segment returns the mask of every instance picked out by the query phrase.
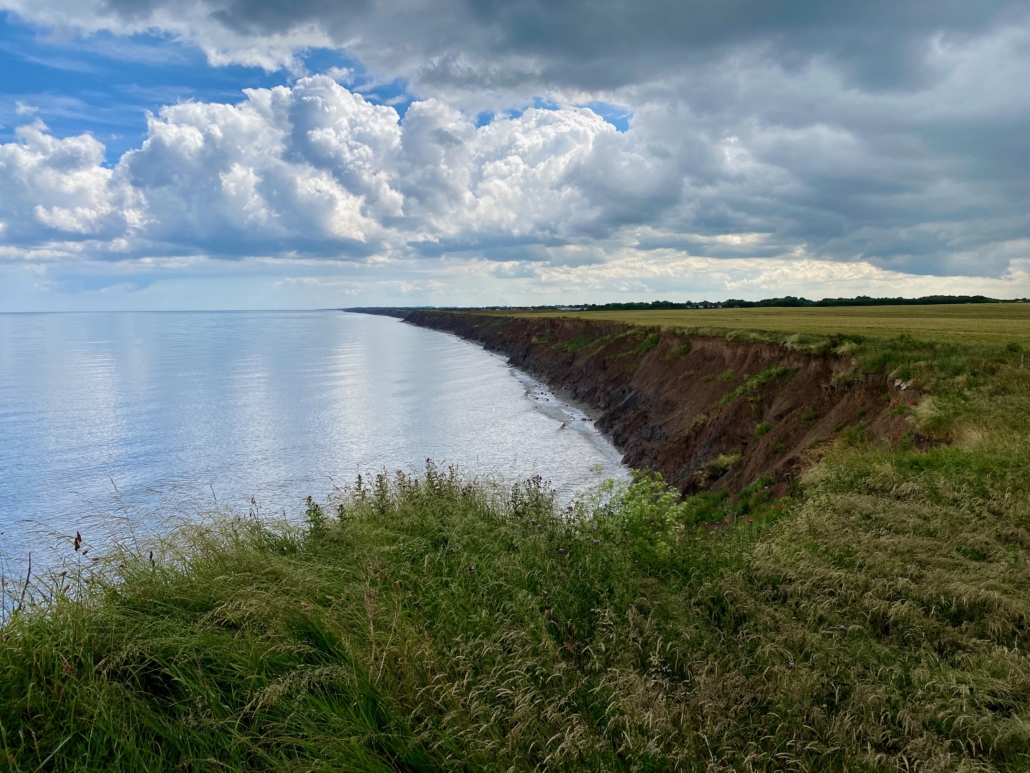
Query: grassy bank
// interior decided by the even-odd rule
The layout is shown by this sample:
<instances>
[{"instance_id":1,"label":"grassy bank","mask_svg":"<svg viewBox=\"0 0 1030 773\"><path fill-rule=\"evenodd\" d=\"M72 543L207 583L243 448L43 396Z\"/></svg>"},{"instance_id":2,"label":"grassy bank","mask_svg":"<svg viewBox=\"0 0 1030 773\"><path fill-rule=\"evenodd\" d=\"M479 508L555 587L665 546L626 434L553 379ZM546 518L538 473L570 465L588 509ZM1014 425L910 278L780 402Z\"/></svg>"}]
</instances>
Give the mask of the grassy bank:
<instances>
[{"instance_id":1,"label":"grassy bank","mask_svg":"<svg viewBox=\"0 0 1030 773\"><path fill-rule=\"evenodd\" d=\"M12 770L531 770L1027 770L1030 760L1030 371L1019 367L1018 352L1000 346L976 352L904 339L890 344L851 343L856 360L918 381L931 398L898 407L919 431L950 441L921 451L906 443L872 444L860 436L837 438L789 501L774 501L760 479L734 499L709 492L682 500L652 476L565 510L534 480L507 490L430 468L420 477L378 478L308 511L306 527L289 528L240 519L181 530L153 555L123 555L92 574L68 575L50 602L11 618L0 642L0 763Z\"/></svg>"}]
</instances>

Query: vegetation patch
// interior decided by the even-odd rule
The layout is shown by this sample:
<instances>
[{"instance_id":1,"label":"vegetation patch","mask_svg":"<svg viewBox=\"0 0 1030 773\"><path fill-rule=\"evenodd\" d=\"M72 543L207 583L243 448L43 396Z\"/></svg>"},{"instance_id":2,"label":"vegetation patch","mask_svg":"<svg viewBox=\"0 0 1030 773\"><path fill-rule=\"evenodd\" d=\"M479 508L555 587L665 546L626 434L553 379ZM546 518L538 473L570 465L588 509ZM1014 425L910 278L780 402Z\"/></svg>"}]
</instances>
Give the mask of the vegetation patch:
<instances>
[{"instance_id":1,"label":"vegetation patch","mask_svg":"<svg viewBox=\"0 0 1030 773\"><path fill-rule=\"evenodd\" d=\"M744 382L738 388L724 396L720 401L719 405L725 405L742 396L754 393L762 386L774 380L785 376L794 374L796 371L784 368L780 365L774 365L758 374L746 378Z\"/></svg>"},{"instance_id":2,"label":"vegetation patch","mask_svg":"<svg viewBox=\"0 0 1030 773\"><path fill-rule=\"evenodd\" d=\"M872 442L874 439L873 433L869 430L867 423L863 422L856 425L850 426L842 430L838 436L838 442L845 446L856 446Z\"/></svg>"},{"instance_id":3,"label":"vegetation patch","mask_svg":"<svg viewBox=\"0 0 1030 773\"><path fill-rule=\"evenodd\" d=\"M689 341L685 341L673 347L663 358L667 361L671 361L690 353L692 350L692 346Z\"/></svg>"},{"instance_id":4,"label":"vegetation patch","mask_svg":"<svg viewBox=\"0 0 1030 773\"><path fill-rule=\"evenodd\" d=\"M764 332L752 330L733 330L725 334L727 340L736 342L757 343L777 343L776 337Z\"/></svg>"},{"instance_id":5,"label":"vegetation patch","mask_svg":"<svg viewBox=\"0 0 1030 773\"><path fill-rule=\"evenodd\" d=\"M660 645L658 661L648 654L678 627L669 615L683 599L714 644L719 624L704 610L723 604L710 581L745 566L741 552L788 510L760 481L736 498L714 493L683 499L654 475L639 475L630 487L609 486L571 507L560 506L538 477L508 489L429 467L421 477L379 476L324 504L309 500L304 528L238 519L185 528L149 553L115 555L102 565L66 573L57 586L36 586L31 604L8 619L0 643L0 724L5 764L10 770L211 770L290 770L612 769L636 763L700 759L702 712L686 726L672 716L652 724L664 700L651 693L654 678L679 680L676 653ZM71 583L76 599L59 588Z\"/></svg>"},{"instance_id":6,"label":"vegetation patch","mask_svg":"<svg viewBox=\"0 0 1030 773\"><path fill-rule=\"evenodd\" d=\"M719 477L740 460L741 455L738 451L730 454L723 454L709 461L705 466L705 471L709 477L714 478Z\"/></svg>"},{"instance_id":7,"label":"vegetation patch","mask_svg":"<svg viewBox=\"0 0 1030 773\"><path fill-rule=\"evenodd\" d=\"M662 339L660 333L648 333L647 329L639 328L635 328L621 335L639 339L639 343L635 346L627 350L613 356L613 359L623 358L633 356L642 356L648 353L657 347Z\"/></svg>"},{"instance_id":8,"label":"vegetation patch","mask_svg":"<svg viewBox=\"0 0 1030 773\"><path fill-rule=\"evenodd\" d=\"M653 350L658 346L661 340L661 334L654 333L645 338L636 349L636 354L643 355Z\"/></svg>"},{"instance_id":9,"label":"vegetation patch","mask_svg":"<svg viewBox=\"0 0 1030 773\"><path fill-rule=\"evenodd\" d=\"M575 354L585 350L594 349L599 349L616 339L617 335L594 336L582 333L579 333L571 339L561 342L557 342L552 345L554 349Z\"/></svg>"},{"instance_id":10,"label":"vegetation patch","mask_svg":"<svg viewBox=\"0 0 1030 773\"><path fill-rule=\"evenodd\" d=\"M702 413L695 416L685 428L684 434L688 436L694 432L705 426L708 420L708 416Z\"/></svg>"}]
</instances>

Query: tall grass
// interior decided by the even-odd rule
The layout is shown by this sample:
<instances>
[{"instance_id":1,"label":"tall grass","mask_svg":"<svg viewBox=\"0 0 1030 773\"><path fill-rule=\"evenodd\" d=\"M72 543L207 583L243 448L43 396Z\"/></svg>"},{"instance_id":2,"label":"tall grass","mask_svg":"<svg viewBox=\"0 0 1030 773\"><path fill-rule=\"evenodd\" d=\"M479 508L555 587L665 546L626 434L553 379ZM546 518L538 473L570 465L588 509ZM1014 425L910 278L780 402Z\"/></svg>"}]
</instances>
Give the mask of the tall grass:
<instances>
[{"instance_id":1,"label":"tall grass","mask_svg":"<svg viewBox=\"0 0 1030 773\"><path fill-rule=\"evenodd\" d=\"M156 557L123 555L111 574L84 575L78 599L57 595L44 610L19 613L9 620L0 643L0 744L10 769L291 769L396 770L623 766L635 759L686 754L667 743L654 750L645 707L619 695L623 678L647 680L663 655L649 595L660 592L654 578L675 573L674 587L699 591L695 604L708 604L702 588L723 560L740 564L739 548L759 526L709 537L699 523L726 517L730 500L713 494L685 503L653 477L643 477L632 487L566 510L537 479L505 491L429 467L423 477L380 478L327 505L309 504L307 528L269 527L245 518L181 530ZM759 486L732 507L770 516L779 511Z\"/></svg>"},{"instance_id":2,"label":"tall grass","mask_svg":"<svg viewBox=\"0 0 1030 773\"><path fill-rule=\"evenodd\" d=\"M58 596L44 609L19 613L7 622L0 645L0 742L10 770L531 770L750 770L1027 769L1030 744L1030 665L1027 649L1030 460L944 447L926 454L847 448L823 462L799 508L772 499L762 480L735 498L705 493L683 500L652 475L565 509L536 479L505 490L430 467L420 477L380 477L322 505L310 502L305 528L269 527L245 518L180 531L157 555L123 556L112 574L88 577L77 600Z\"/></svg>"}]
</instances>

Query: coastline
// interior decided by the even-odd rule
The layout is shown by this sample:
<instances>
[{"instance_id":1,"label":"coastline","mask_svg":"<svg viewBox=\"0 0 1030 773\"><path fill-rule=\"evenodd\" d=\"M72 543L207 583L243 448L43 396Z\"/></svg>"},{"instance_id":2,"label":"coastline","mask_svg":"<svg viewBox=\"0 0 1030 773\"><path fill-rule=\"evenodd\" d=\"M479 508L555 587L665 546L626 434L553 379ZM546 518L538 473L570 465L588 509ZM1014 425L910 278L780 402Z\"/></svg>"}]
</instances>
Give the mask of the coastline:
<instances>
[{"instance_id":1,"label":"coastline","mask_svg":"<svg viewBox=\"0 0 1030 773\"><path fill-rule=\"evenodd\" d=\"M632 468L657 470L684 495L710 489L737 492L762 476L771 478L778 494L785 493L800 473L820 459L822 448L845 430L882 442L905 434L910 426L892 410L898 400L918 401L921 394L880 374L862 374L848 355L805 352L768 341L743 341L621 324L552 317L529 319L496 315L415 310L403 317L409 324L454 334L507 357L509 362L572 402L590 407L598 429L623 453L623 463Z\"/></svg>"}]
</instances>

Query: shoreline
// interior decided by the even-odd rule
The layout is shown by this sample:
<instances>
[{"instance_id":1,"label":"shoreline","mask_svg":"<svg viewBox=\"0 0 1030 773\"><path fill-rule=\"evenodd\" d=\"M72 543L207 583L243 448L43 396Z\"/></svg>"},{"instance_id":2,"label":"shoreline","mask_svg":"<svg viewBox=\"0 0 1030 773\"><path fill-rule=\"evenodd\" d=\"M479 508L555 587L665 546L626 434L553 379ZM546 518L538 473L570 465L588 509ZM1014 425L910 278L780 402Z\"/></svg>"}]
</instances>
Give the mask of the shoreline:
<instances>
[{"instance_id":1,"label":"shoreline","mask_svg":"<svg viewBox=\"0 0 1030 773\"><path fill-rule=\"evenodd\" d=\"M736 341L619 323L551 317L521 318L484 314L415 310L402 317L406 323L452 334L507 357L509 364L541 382L570 403L589 406L596 426L622 454L626 467L655 470L685 495L709 489L736 492L760 477L772 478L777 493L785 493L799 474L821 458L821 448L846 428L883 442L908 432L908 422L891 411L896 400L919 401L921 394L882 375L858 373L850 356L800 351L767 341Z\"/></svg>"}]
</instances>

